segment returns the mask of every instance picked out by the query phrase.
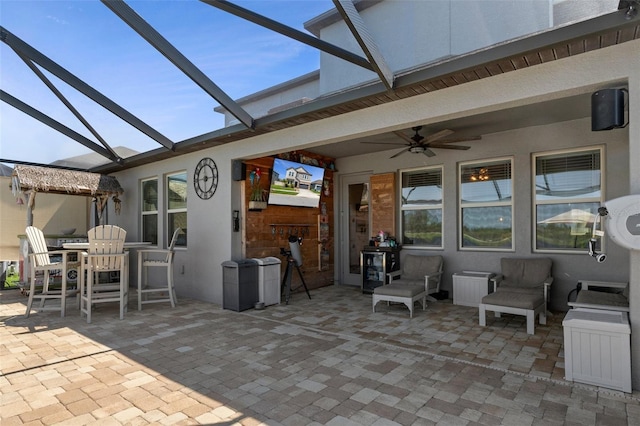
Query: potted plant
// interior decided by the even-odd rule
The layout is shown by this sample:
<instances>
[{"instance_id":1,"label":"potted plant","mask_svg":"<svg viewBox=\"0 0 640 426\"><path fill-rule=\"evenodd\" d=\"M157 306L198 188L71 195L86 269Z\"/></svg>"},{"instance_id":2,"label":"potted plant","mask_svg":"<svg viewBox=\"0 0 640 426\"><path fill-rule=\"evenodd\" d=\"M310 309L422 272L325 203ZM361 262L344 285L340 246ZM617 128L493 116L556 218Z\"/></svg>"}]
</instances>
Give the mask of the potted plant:
<instances>
[{"instance_id":1,"label":"potted plant","mask_svg":"<svg viewBox=\"0 0 640 426\"><path fill-rule=\"evenodd\" d=\"M251 171L249 176L250 182L250 193L249 210L261 210L267 208L267 202L265 201L266 195L260 184L261 173L260 168L256 168L256 170Z\"/></svg>"}]
</instances>

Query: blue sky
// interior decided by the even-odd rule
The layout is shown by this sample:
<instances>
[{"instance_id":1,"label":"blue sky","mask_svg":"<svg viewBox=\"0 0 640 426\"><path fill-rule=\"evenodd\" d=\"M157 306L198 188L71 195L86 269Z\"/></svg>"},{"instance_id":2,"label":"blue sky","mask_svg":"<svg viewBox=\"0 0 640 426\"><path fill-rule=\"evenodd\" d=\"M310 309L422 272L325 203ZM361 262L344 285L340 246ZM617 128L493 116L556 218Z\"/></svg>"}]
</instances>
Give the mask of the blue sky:
<instances>
[{"instance_id":1,"label":"blue sky","mask_svg":"<svg viewBox=\"0 0 640 426\"><path fill-rule=\"evenodd\" d=\"M0 0L0 25L175 142L223 127L223 115L212 111L219 104L198 87L98 0L60 1ZM319 51L195 0L150 0L140 1L128 0L128 4L234 100L319 68ZM0 101L0 158L47 163L63 158L90 153L90 150L7 104ZM0 88L10 94L96 142L94 138L6 44L0 42ZM112 147L127 146L138 151L147 151L161 146L45 71L46 75L85 117ZM297 29L304 30L303 23L332 8L332 0L233 1L241 6Z\"/></svg>"}]
</instances>

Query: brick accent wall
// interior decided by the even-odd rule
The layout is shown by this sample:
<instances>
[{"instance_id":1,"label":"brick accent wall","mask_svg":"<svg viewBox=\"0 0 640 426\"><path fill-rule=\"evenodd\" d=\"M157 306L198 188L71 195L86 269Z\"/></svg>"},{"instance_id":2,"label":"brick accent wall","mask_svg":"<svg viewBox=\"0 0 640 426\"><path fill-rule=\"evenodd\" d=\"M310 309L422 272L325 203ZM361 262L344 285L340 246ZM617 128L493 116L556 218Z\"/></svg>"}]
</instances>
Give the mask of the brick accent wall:
<instances>
[{"instance_id":1,"label":"brick accent wall","mask_svg":"<svg viewBox=\"0 0 640 426\"><path fill-rule=\"evenodd\" d=\"M395 173L387 173L385 174L372 175L370 178L371 192L371 230L372 236L376 236L381 229L390 236L396 236L395 227L396 195L396 184Z\"/></svg>"},{"instance_id":2,"label":"brick accent wall","mask_svg":"<svg viewBox=\"0 0 640 426\"><path fill-rule=\"evenodd\" d=\"M245 200L245 208L242 225L246 258L276 257L282 260L281 277L285 274L286 257L280 254L281 248L289 249L288 239L290 235L303 236L301 251L303 262L301 269L307 286L310 290L333 284L334 243L333 239L335 222L333 217L334 199L333 171L329 168L334 159L321 157L307 152L286 153L282 158L293 161L300 161L301 158L314 159L325 168L324 180L328 183L328 196L324 187L320 199L320 207L316 208L269 205L263 210L248 210L251 191L249 176L251 172L259 168L261 172L261 188L268 190L271 180L274 157L267 157L246 161ZM325 220L328 225L328 234L326 240L319 240L320 220ZM296 271L292 278L292 289L301 285L298 275ZM323 204L327 216L321 217ZM303 287L297 290L304 292Z\"/></svg>"}]
</instances>

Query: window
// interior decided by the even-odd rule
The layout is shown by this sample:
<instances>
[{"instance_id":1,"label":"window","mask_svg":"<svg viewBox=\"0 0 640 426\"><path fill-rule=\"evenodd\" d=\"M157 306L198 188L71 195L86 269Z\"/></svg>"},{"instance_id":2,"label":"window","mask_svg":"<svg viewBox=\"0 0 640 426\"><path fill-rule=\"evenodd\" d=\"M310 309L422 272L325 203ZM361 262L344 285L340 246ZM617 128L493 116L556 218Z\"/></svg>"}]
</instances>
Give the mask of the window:
<instances>
[{"instance_id":1,"label":"window","mask_svg":"<svg viewBox=\"0 0 640 426\"><path fill-rule=\"evenodd\" d=\"M459 244L461 249L508 250L514 250L512 225L513 219L513 200L512 159L497 159L493 161L478 163L463 163L459 165L460 198L459 202L460 214L460 240Z\"/></svg>"},{"instance_id":2,"label":"window","mask_svg":"<svg viewBox=\"0 0 640 426\"><path fill-rule=\"evenodd\" d=\"M401 173L401 226L402 244L407 245L434 248L442 248L442 205L443 201L442 190L442 167L405 171Z\"/></svg>"},{"instance_id":3,"label":"window","mask_svg":"<svg viewBox=\"0 0 640 426\"><path fill-rule=\"evenodd\" d=\"M176 229L180 227L184 232L176 242L176 246L187 246L187 172L181 172L168 175L166 181L167 219L167 238L170 239Z\"/></svg>"},{"instance_id":4,"label":"window","mask_svg":"<svg viewBox=\"0 0 640 426\"><path fill-rule=\"evenodd\" d=\"M158 182L157 178L154 178L141 181L141 203L142 201L141 211L142 237L141 241L151 242L153 245L157 245L158 229Z\"/></svg>"},{"instance_id":5,"label":"window","mask_svg":"<svg viewBox=\"0 0 640 426\"><path fill-rule=\"evenodd\" d=\"M603 200L602 181L602 148L575 150L551 153L534 154L535 206L534 224L535 236L535 251L584 252L592 235L592 228L595 215Z\"/></svg>"}]
</instances>

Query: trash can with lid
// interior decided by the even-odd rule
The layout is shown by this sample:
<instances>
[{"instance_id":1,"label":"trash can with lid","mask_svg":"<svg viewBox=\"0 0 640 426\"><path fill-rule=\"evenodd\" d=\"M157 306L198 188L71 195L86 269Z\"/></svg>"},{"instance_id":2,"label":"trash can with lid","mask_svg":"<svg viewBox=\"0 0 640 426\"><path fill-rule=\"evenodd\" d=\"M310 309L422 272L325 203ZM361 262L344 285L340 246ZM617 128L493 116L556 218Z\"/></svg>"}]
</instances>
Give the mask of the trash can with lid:
<instances>
[{"instance_id":1,"label":"trash can with lid","mask_svg":"<svg viewBox=\"0 0 640 426\"><path fill-rule=\"evenodd\" d=\"M266 306L277 304L279 304L281 295L280 286L281 260L275 257L267 257L263 258L254 258L258 265L259 301L262 302Z\"/></svg>"},{"instance_id":2,"label":"trash can with lid","mask_svg":"<svg viewBox=\"0 0 640 426\"><path fill-rule=\"evenodd\" d=\"M257 261L250 259L244 259L235 261L231 260L222 263L223 271L223 309L228 309L236 311L241 311L253 308L259 297L258 288L258 272Z\"/></svg>"}]
</instances>

